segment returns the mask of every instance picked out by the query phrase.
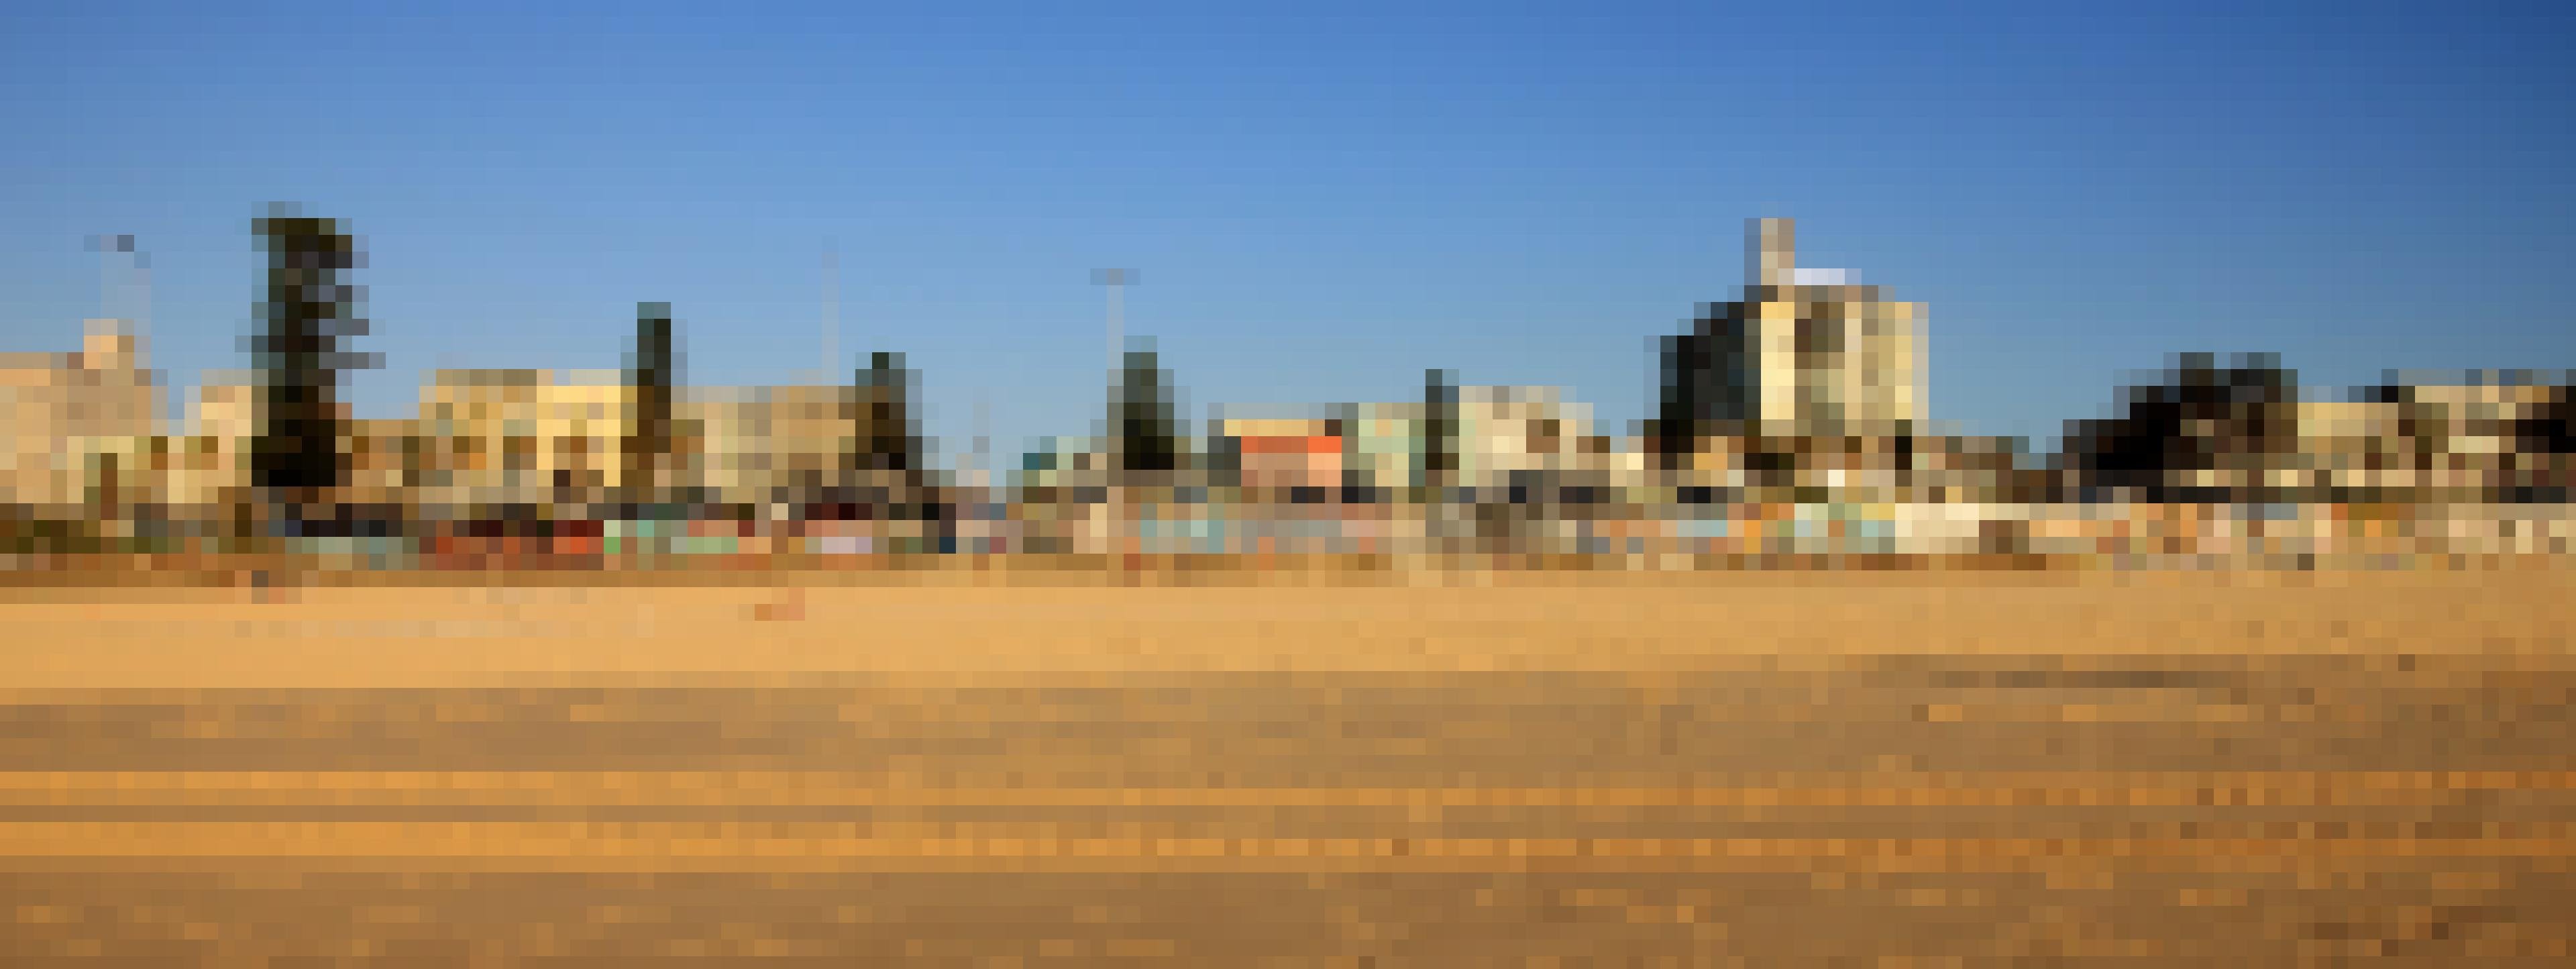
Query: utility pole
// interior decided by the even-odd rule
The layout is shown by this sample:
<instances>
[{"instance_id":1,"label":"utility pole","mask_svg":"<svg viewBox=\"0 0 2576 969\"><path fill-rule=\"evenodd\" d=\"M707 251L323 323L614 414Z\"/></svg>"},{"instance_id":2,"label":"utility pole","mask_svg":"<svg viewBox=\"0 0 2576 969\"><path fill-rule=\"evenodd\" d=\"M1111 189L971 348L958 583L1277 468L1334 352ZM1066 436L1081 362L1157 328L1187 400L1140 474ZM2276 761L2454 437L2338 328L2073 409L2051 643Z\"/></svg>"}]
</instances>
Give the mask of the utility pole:
<instances>
[{"instance_id":1,"label":"utility pole","mask_svg":"<svg viewBox=\"0 0 2576 969\"><path fill-rule=\"evenodd\" d=\"M110 325L118 328L118 335L131 337L139 348L146 335L145 328L150 308L149 263L132 234L98 234L86 238L86 248L99 254L99 318L111 321Z\"/></svg>"},{"instance_id":2,"label":"utility pole","mask_svg":"<svg viewBox=\"0 0 2576 969\"><path fill-rule=\"evenodd\" d=\"M119 272L120 264L139 266L140 258L136 256L135 236L129 234L100 234L87 237L86 248L100 254L99 269L100 302L99 316L103 318L127 318L127 314L121 312L129 280Z\"/></svg>"},{"instance_id":3,"label":"utility pole","mask_svg":"<svg viewBox=\"0 0 2576 969\"><path fill-rule=\"evenodd\" d=\"M991 483L991 466L989 462L989 421L990 413L988 392L978 389L973 411L972 464L973 475L969 487L980 492L990 489Z\"/></svg>"},{"instance_id":4,"label":"utility pole","mask_svg":"<svg viewBox=\"0 0 2576 969\"><path fill-rule=\"evenodd\" d=\"M838 253L836 248L826 249L823 262L824 276L824 299L821 340L821 352L814 382L819 385L829 383L837 365L840 326L840 286Z\"/></svg>"},{"instance_id":5,"label":"utility pole","mask_svg":"<svg viewBox=\"0 0 2576 969\"><path fill-rule=\"evenodd\" d=\"M1093 270L1092 277L1094 284L1106 287L1107 369L1114 381L1122 366L1123 296L1125 287L1140 283L1140 272L1135 269L1106 268Z\"/></svg>"}]
</instances>

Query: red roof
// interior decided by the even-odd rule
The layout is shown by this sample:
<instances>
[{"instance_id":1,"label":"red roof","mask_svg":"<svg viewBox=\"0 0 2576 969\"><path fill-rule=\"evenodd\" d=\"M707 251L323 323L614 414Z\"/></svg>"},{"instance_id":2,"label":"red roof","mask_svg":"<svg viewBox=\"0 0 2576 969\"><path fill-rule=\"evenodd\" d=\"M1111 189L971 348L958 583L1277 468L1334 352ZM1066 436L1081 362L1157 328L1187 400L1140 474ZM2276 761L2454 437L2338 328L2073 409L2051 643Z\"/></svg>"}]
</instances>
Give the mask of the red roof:
<instances>
[{"instance_id":1,"label":"red roof","mask_svg":"<svg viewBox=\"0 0 2576 969\"><path fill-rule=\"evenodd\" d=\"M1246 436L1239 439L1241 454L1315 454L1338 453L1343 449L1341 437L1314 434L1313 436Z\"/></svg>"}]
</instances>

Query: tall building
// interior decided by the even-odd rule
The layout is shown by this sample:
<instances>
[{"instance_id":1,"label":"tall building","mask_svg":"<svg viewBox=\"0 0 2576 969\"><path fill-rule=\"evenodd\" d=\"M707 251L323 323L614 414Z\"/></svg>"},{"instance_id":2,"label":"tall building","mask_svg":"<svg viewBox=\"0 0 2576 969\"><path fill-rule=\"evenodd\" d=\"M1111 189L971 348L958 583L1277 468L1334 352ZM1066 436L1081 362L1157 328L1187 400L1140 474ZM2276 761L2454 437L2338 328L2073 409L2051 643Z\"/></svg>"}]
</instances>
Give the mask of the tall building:
<instances>
[{"instance_id":1,"label":"tall building","mask_svg":"<svg viewBox=\"0 0 2576 969\"><path fill-rule=\"evenodd\" d=\"M1803 268L1797 265L1794 223L1787 219L1755 219L1749 223L1747 282L1742 300L1705 304L1689 332L1664 341L1664 388L1658 411L1657 441L1667 455L1692 454L1700 440L1713 435L1806 436L1881 436L1909 434L1924 418L1921 382L1923 305L1888 300L1880 287L1860 285L1841 270Z\"/></svg>"}]
</instances>

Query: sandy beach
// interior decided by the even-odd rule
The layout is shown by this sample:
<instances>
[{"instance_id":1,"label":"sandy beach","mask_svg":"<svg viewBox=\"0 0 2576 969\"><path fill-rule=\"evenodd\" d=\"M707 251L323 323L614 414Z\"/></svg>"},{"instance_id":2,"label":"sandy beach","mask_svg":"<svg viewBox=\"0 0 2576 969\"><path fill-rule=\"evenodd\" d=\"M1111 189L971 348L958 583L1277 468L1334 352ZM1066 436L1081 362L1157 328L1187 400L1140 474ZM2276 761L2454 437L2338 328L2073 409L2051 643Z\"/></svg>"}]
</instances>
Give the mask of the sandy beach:
<instances>
[{"instance_id":1,"label":"sandy beach","mask_svg":"<svg viewBox=\"0 0 2576 969\"><path fill-rule=\"evenodd\" d=\"M1203 964L1698 964L2124 956L2215 965L2371 956L2434 965L2476 955L2550 965L2567 957L2576 832L2571 575L2523 569L2480 573L1484 575L1335 584L1119 588L887 574L814 583L210 588L9 588L0 606L9 637L0 693L0 961L29 966L103 955L139 963L266 964L270 958L617 965L656 952L837 964L891 958L973 965L1164 959Z\"/></svg>"}]
</instances>

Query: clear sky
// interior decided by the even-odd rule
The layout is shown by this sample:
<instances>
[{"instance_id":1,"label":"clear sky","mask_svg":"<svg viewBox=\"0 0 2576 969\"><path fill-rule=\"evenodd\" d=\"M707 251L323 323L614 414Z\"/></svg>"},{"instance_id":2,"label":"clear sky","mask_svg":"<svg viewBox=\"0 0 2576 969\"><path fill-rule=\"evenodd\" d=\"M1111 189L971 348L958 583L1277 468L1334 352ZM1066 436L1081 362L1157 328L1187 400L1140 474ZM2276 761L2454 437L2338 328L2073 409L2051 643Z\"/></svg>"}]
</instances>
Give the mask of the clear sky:
<instances>
[{"instance_id":1,"label":"clear sky","mask_svg":"<svg viewBox=\"0 0 2576 969\"><path fill-rule=\"evenodd\" d=\"M870 348L908 352L952 455L982 397L1000 452L1035 434L1084 433L1102 409L1103 301L1092 267L1139 266L1127 329L1155 337L1191 402L1405 399L1435 365L1473 382L1561 384L1619 426L1646 415L1654 338L1741 284L1744 218L1798 217L1803 264L1847 268L1929 308L1930 405L1971 432L2046 436L2113 401L2115 383L2180 351L2276 351L2313 383L2359 383L2389 368L2576 366L2570 323L2576 23L2567 4L2245 5L2101 14L2090 4L1470 4L1386 14L1379 4L1200 5L612 5L562 14L440 3L436 14L384 14L373 4L22 4L0 11L0 349L67 350L102 300L90 233L134 233L153 263L152 353L182 387L206 368L239 368L260 266L247 224L272 199L348 220L366 239L377 370L352 378L361 413L403 413L432 366L615 368L639 299L674 303L691 383L793 382L822 366L827 253L840 264L840 374Z\"/></svg>"}]
</instances>

